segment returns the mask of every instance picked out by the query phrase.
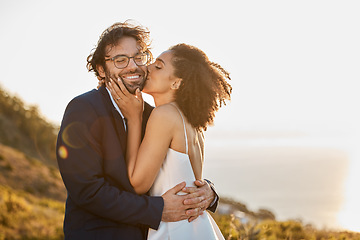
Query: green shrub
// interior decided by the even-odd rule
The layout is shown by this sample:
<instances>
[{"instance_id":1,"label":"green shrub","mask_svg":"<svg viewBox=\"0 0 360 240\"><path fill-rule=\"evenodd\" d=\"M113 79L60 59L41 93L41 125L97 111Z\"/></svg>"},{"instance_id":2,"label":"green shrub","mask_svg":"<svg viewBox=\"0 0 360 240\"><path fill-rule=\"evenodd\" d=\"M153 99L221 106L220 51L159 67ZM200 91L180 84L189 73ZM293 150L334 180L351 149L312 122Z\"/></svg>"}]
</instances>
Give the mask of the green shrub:
<instances>
[{"instance_id":1,"label":"green shrub","mask_svg":"<svg viewBox=\"0 0 360 240\"><path fill-rule=\"evenodd\" d=\"M64 203L49 199L35 197L25 192L20 192L4 186L0 186L0 239L27 239L52 240L63 239L62 225L64 212Z\"/></svg>"},{"instance_id":2,"label":"green shrub","mask_svg":"<svg viewBox=\"0 0 360 240\"><path fill-rule=\"evenodd\" d=\"M298 240L360 240L360 233L350 232L339 232L327 230L318 230L310 225L304 226L301 222L293 220L286 221L266 220L248 219L247 223L243 223L231 215L226 215L212 214L226 240Z\"/></svg>"}]
</instances>

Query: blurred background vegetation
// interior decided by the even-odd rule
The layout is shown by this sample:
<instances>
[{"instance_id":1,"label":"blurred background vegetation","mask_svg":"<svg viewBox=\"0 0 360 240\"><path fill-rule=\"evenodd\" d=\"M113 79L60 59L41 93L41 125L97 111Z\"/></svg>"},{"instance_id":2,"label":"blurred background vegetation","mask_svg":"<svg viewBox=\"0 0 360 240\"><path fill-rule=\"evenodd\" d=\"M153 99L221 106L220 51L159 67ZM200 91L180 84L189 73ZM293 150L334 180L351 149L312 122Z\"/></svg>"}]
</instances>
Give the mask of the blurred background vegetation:
<instances>
[{"instance_id":1,"label":"blurred background vegetation","mask_svg":"<svg viewBox=\"0 0 360 240\"><path fill-rule=\"evenodd\" d=\"M19 97L11 95L0 86L0 240L11 239L44 239L48 240L63 239L62 227L66 194L57 166L55 154L55 146L57 134L59 127L49 122L42 116L36 106L27 106ZM360 233L334 231L328 230L319 230L298 220L278 221L273 213L265 209L261 209L256 212L249 210L244 204L225 198L221 198L217 213L212 215L218 224L226 239L245 239L254 240L267 239L271 240L280 239L311 239L315 240L328 239L355 239L360 240Z\"/></svg>"}]
</instances>

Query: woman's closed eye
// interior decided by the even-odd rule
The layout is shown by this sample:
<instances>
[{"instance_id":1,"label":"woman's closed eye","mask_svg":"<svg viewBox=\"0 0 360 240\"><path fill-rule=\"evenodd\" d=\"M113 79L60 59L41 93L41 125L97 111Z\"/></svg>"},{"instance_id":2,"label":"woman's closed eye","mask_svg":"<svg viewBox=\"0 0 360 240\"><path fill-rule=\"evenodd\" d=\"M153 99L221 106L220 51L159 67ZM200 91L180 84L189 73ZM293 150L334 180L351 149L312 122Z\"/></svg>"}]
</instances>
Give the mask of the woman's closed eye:
<instances>
[{"instance_id":1,"label":"woman's closed eye","mask_svg":"<svg viewBox=\"0 0 360 240\"><path fill-rule=\"evenodd\" d=\"M158 69L162 69L165 64L163 60L158 58L157 58L154 64L155 68Z\"/></svg>"},{"instance_id":2,"label":"woman's closed eye","mask_svg":"<svg viewBox=\"0 0 360 240\"><path fill-rule=\"evenodd\" d=\"M160 62L155 62L154 67L157 69L162 69L163 66L162 65Z\"/></svg>"}]
</instances>

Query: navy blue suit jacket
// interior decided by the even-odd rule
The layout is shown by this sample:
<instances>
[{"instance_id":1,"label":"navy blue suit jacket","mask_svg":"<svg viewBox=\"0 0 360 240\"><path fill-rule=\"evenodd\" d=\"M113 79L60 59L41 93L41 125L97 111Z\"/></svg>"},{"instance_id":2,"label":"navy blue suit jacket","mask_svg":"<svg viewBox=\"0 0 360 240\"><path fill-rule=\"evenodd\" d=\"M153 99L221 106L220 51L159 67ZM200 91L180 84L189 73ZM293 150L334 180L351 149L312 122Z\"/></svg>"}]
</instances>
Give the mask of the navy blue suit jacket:
<instances>
[{"instance_id":1,"label":"navy blue suit jacket","mask_svg":"<svg viewBox=\"0 0 360 240\"><path fill-rule=\"evenodd\" d=\"M161 220L164 203L162 197L152 197L145 195L140 196L136 194L129 181L124 157L126 148L126 134L121 117L114 107L105 88L101 87L97 90L92 90L73 99L66 108L57 140L57 158L60 171L68 193L64 222L65 239L87 240L98 239L104 240L117 239L130 239L134 240L146 239L146 234L149 227L157 229ZM144 131L146 123L152 109L151 105L145 104L143 130Z\"/></svg>"}]
</instances>

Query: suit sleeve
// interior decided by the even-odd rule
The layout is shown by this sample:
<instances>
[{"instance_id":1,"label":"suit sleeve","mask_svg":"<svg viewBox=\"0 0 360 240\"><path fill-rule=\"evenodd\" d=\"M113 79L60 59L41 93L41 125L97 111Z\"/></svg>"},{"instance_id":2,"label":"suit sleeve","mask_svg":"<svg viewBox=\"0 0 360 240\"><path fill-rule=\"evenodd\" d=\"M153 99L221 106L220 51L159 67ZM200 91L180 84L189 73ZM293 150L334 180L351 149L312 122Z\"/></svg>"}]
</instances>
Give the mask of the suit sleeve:
<instances>
[{"instance_id":1,"label":"suit sleeve","mask_svg":"<svg viewBox=\"0 0 360 240\"><path fill-rule=\"evenodd\" d=\"M215 189L215 187L213 183L209 180L207 179L203 179L207 182L208 182L211 188L215 194L215 198L214 200L210 205L207 210L211 211L211 212L215 213L216 210L218 205L219 199L219 197Z\"/></svg>"},{"instance_id":2,"label":"suit sleeve","mask_svg":"<svg viewBox=\"0 0 360 240\"><path fill-rule=\"evenodd\" d=\"M160 223L164 203L162 197L139 196L132 192L126 191L110 184L103 170L103 165L102 140L103 129L100 125L103 123L92 105L87 101L81 98L76 98L69 103L64 116L58 137L57 146L57 156L59 167L63 180L68 192L68 197L78 206L95 215L111 220L123 223L137 225L144 225L152 228L157 229ZM108 147L121 148L114 143L110 142ZM110 158L115 156L106 156Z\"/></svg>"}]
</instances>

